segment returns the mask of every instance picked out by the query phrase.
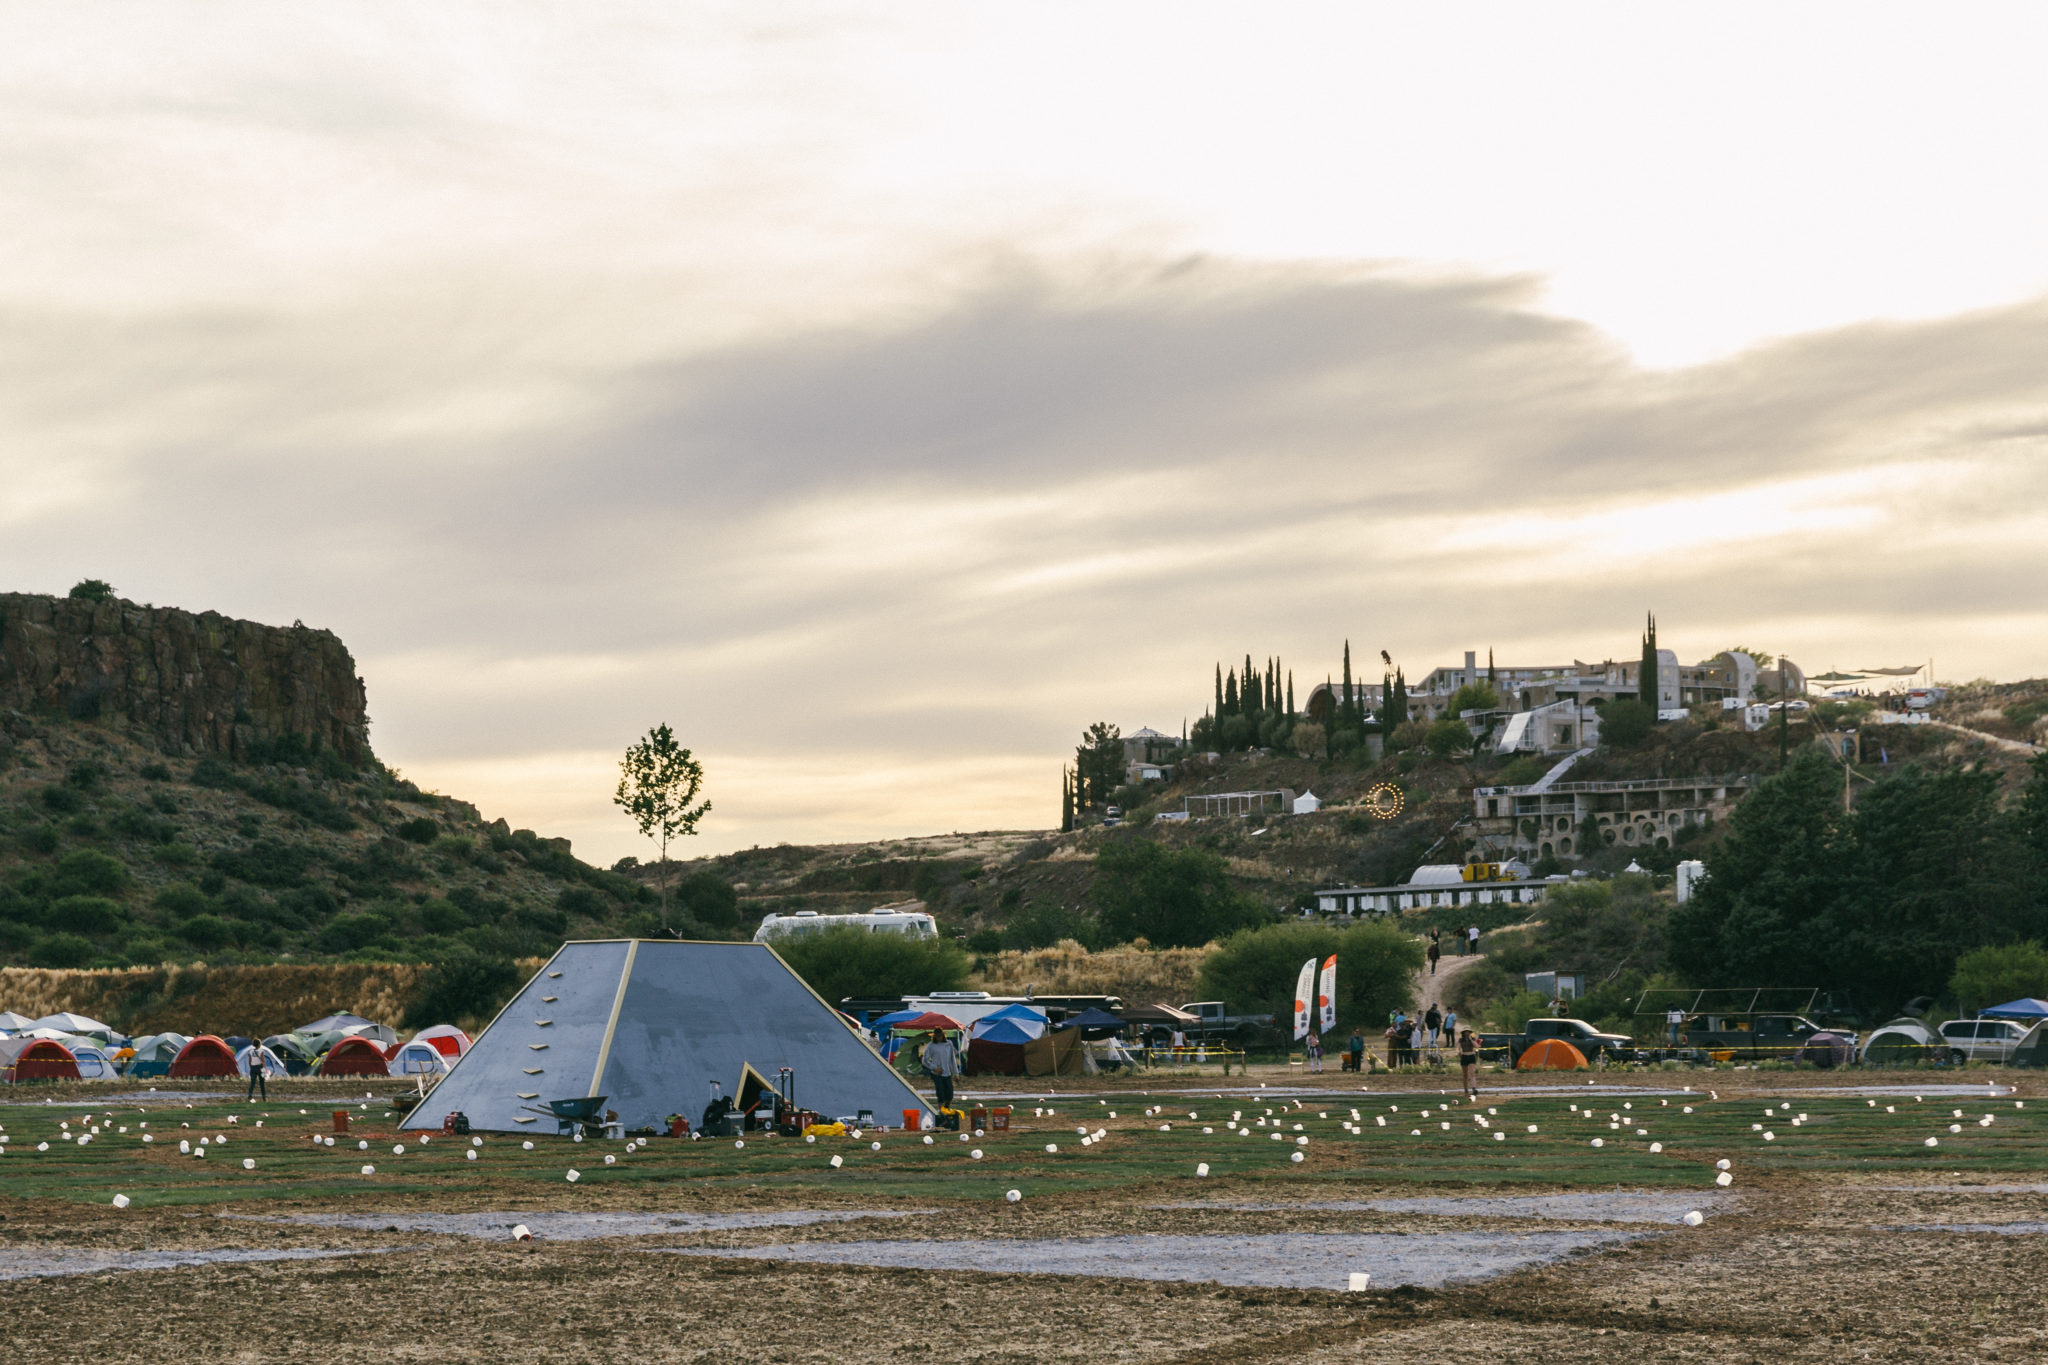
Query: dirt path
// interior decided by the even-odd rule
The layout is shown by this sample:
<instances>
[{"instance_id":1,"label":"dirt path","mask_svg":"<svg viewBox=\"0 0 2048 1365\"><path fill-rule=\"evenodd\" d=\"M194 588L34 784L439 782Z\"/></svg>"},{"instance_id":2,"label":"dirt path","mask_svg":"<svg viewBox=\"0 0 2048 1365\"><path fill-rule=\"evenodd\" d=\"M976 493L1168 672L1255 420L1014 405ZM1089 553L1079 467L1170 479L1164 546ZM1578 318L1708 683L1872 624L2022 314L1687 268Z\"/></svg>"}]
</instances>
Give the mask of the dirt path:
<instances>
[{"instance_id":1,"label":"dirt path","mask_svg":"<svg viewBox=\"0 0 2048 1365\"><path fill-rule=\"evenodd\" d=\"M2041 747L2022 741L2005 738L1951 722L1937 720L1929 723L1934 726L1973 738L2008 751L2032 756L2044 752Z\"/></svg>"},{"instance_id":2,"label":"dirt path","mask_svg":"<svg viewBox=\"0 0 2048 1365\"><path fill-rule=\"evenodd\" d=\"M1427 962L1414 974L1414 993L1417 1009L1425 1011L1431 1002L1441 1002L1450 982L1460 973L1485 959L1479 954L1451 955L1441 957L1433 977Z\"/></svg>"}]
</instances>

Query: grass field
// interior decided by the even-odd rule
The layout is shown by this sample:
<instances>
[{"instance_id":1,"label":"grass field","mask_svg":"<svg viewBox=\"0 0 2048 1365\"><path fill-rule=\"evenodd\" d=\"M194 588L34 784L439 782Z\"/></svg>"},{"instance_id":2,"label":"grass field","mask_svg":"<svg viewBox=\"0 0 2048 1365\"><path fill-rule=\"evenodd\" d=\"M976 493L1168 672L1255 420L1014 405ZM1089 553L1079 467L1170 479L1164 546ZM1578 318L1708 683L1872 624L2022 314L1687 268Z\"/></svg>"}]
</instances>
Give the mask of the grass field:
<instances>
[{"instance_id":1,"label":"grass field","mask_svg":"<svg viewBox=\"0 0 2048 1365\"><path fill-rule=\"evenodd\" d=\"M479 1141L399 1132L380 1100L353 1100L349 1135L334 1134L334 1099L248 1105L227 1099L73 1106L0 1104L0 1171L12 1196L101 1205L124 1193L137 1208L261 1200L462 1205L543 1200L551 1207L610 1207L699 1195L723 1199L832 1194L856 1199L972 1202L1086 1189L1192 1197L1223 1187L1284 1187L1346 1180L1441 1185L1535 1184L1564 1187L1713 1188L1718 1160L1730 1161L1737 1185L1802 1172L2038 1174L2048 1170L2048 1131L2040 1101L1834 1094L1714 1100L1703 1095L1578 1095L1562 1087L1535 1097L1487 1098L1474 1105L1436 1096L1334 1096L1305 1101L1177 1100L1150 1114L1137 1096L1057 1100L1041 1114L1019 1105L1012 1131L961 1141L957 1134L868 1134L859 1139L650 1140L644 1150L619 1141L479 1134ZM204 1140L206 1156L180 1155L178 1143Z\"/></svg>"}]
</instances>

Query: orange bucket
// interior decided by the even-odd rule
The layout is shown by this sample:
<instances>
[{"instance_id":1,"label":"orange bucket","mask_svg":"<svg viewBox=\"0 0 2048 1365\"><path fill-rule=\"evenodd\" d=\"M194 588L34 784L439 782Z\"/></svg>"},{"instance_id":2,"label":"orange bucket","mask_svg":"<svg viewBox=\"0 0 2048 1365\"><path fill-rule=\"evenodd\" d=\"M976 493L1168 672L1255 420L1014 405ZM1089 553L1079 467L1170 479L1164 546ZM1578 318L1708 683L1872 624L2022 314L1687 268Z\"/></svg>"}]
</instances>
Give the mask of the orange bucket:
<instances>
[{"instance_id":1,"label":"orange bucket","mask_svg":"<svg viewBox=\"0 0 2048 1365\"><path fill-rule=\"evenodd\" d=\"M343 1109L334 1110L332 1115L335 1132L341 1134L349 1133L350 1111Z\"/></svg>"}]
</instances>

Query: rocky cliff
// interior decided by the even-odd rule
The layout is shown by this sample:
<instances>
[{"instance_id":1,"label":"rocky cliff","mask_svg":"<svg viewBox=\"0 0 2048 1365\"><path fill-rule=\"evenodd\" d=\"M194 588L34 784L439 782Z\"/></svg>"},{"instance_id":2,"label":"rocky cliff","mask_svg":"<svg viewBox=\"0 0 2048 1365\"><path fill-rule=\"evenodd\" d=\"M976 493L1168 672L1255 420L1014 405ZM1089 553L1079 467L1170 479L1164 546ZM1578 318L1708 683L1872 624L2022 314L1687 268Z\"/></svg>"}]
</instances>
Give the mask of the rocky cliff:
<instances>
[{"instance_id":1,"label":"rocky cliff","mask_svg":"<svg viewBox=\"0 0 2048 1365\"><path fill-rule=\"evenodd\" d=\"M365 687L345 646L332 632L302 626L276 627L221 616L119 602L0 593L0 709L119 724L172 754L250 757L283 740L329 750L354 763L370 757Z\"/></svg>"}]
</instances>

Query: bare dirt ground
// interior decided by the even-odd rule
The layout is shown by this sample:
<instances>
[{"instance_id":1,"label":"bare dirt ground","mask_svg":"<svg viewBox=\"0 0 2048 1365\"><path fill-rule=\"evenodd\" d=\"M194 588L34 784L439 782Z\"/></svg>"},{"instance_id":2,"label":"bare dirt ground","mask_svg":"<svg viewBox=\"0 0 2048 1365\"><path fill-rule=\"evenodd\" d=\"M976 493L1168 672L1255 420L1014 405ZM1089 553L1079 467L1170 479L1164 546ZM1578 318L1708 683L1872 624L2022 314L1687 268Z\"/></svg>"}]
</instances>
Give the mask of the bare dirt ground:
<instances>
[{"instance_id":1,"label":"bare dirt ground","mask_svg":"<svg viewBox=\"0 0 2048 1365\"><path fill-rule=\"evenodd\" d=\"M723 1249L817 1242L1219 1234L1529 1232L1533 1220L1312 1208L1329 1200L1503 1193L1467 1184L1377 1183L1330 1155L1326 1176L1284 1188L1217 1186L1202 1207L1159 1207L1189 1197L1157 1187L1055 1189L1017 1204L950 1203L913 1217L529 1243L267 1220L365 1205L317 1198L129 1211L0 1193L0 1253L80 1247L128 1254L214 1248L332 1250L343 1256L0 1280L0 1359L116 1365L196 1361L802 1361L909 1356L1039 1365L1054 1359L1112 1362L1761 1361L2021 1361L2048 1358L2048 1322L2040 1312L2048 1235L1975 1230L2048 1219L2041 1178L1956 1170L1763 1174L1745 1180L1699 1229L1654 1225L1629 1242L1468 1286L1349 1294L1086 1277L888 1269L665 1254L650 1248ZM533 1192L495 1207L666 1209L875 1207L874 1197L673 1182L607 1191ZM1886 1078L1765 1072L1688 1075L1678 1083L1715 1084L1731 1099ZM2048 1083L2021 1078L2021 1097L2048 1096ZM1240 1210L1230 1200L1281 1206Z\"/></svg>"}]
</instances>

